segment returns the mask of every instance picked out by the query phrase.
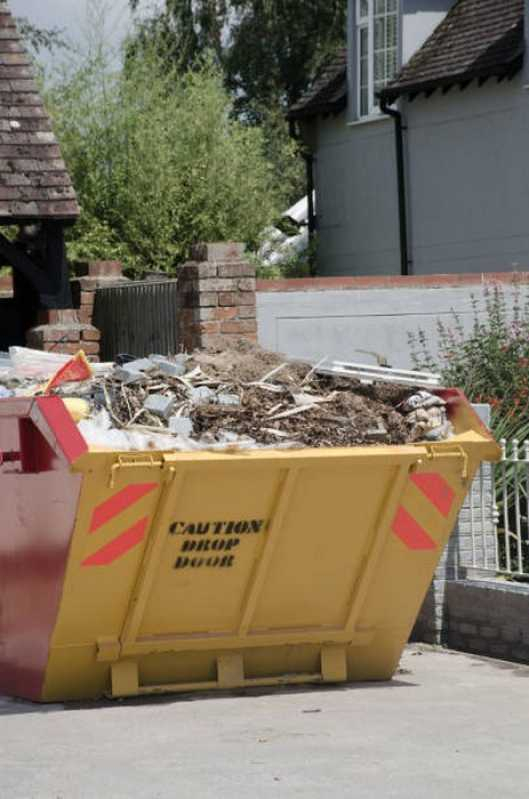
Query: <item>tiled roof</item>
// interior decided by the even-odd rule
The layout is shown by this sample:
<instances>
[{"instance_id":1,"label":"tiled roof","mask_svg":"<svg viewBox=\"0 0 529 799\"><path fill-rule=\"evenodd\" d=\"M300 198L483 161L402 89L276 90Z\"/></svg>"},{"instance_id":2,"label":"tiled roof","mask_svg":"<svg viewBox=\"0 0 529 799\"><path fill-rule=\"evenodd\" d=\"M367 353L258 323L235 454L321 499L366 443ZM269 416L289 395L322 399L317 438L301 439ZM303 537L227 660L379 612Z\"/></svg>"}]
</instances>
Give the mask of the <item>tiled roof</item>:
<instances>
[{"instance_id":1,"label":"tiled roof","mask_svg":"<svg viewBox=\"0 0 529 799\"><path fill-rule=\"evenodd\" d=\"M72 183L53 132L50 118L45 109L35 82L31 60L25 50L13 18L5 0L0 0L0 223L42 219L61 220L75 220L80 213Z\"/></svg>"},{"instance_id":2,"label":"tiled roof","mask_svg":"<svg viewBox=\"0 0 529 799\"><path fill-rule=\"evenodd\" d=\"M524 50L524 0L457 0L445 18L423 45L404 67L396 80L389 84L380 94L391 103L402 94L434 90L439 87L465 83L476 78L502 77L514 75L522 67Z\"/></svg>"},{"instance_id":3,"label":"tiled roof","mask_svg":"<svg viewBox=\"0 0 529 799\"><path fill-rule=\"evenodd\" d=\"M346 107L347 99L347 49L343 48L336 57L320 74L312 86L289 111L289 118L293 120L305 119L322 114L338 113Z\"/></svg>"}]
</instances>

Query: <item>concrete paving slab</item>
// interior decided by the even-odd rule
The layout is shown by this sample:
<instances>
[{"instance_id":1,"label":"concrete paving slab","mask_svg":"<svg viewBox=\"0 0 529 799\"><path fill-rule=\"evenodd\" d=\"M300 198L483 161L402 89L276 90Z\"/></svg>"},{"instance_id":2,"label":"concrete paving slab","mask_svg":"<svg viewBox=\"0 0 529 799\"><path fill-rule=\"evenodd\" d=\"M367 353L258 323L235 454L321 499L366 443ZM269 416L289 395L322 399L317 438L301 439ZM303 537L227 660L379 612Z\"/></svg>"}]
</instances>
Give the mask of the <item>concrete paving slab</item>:
<instances>
[{"instance_id":1,"label":"concrete paving slab","mask_svg":"<svg viewBox=\"0 0 529 799\"><path fill-rule=\"evenodd\" d=\"M0 700L0 796L4 799L137 799L234 799L280 799L284 797L378 799L471 799L475 797L526 798L529 744L529 668L425 647L410 647L404 655L400 672L392 683L216 695L103 702L96 705L38 706L6 699Z\"/></svg>"}]
</instances>

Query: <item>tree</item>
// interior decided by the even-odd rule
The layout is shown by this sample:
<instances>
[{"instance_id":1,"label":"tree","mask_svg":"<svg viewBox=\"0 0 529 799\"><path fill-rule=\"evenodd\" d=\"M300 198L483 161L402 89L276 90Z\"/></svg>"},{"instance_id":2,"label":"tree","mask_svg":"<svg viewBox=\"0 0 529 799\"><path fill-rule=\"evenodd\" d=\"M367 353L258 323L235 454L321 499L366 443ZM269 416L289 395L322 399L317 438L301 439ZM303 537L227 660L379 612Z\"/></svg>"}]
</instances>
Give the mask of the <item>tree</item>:
<instances>
[{"instance_id":1,"label":"tree","mask_svg":"<svg viewBox=\"0 0 529 799\"><path fill-rule=\"evenodd\" d=\"M72 259L101 258L120 258L136 275L149 268L171 272L189 256L190 245L198 241L235 240L255 244L261 231L277 217L285 202L285 188L276 181L266 154L262 130L242 124L232 113L232 103L217 67L210 60L181 76L175 69L164 69L159 54L145 51L131 62L127 69L114 74L99 50L95 57L51 85L46 98L61 146L79 196L82 212L81 218L70 234L69 248Z\"/></svg>"},{"instance_id":2,"label":"tree","mask_svg":"<svg viewBox=\"0 0 529 799\"><path fill-rule=\"evenodd\" d=\"M233 94L239 111L250 119L260 119L264 107L286 107L298 99L322 64L345 42L347 7L347 0L165 0L164 9L139 26L135 44L155 41L166 57L182 71L191 68L196 58L206 49L212 49L224 71L226 84ZM139 0L129 0L133 10L138 7Z\"/></svg>"},{"instance_id":3,"label":"tree","mask_svg":"<svg viewBox=\"0 0 529 799\"><path fill-rule=\"evenodd\" d=\"M129 47L129 56L155 44L161 54L170 61L177 70L183 73L195 64L206 51L213 52L220 64L224 46L223 35L228 15L228 0L165 0L165 7L137 25L137 32ZM128 0L133 11L137 10L141 0Z\"/></svg>"},{"instance_id":4,"label":"tree","mask_svg":"<svg viewBox=\"0 0 529 799\"><path fill-rule=\"evenodd\" d=\"M247 113L259 115L259 106L279 106L285 109L300 97L314 75L345 41L347 5L346 0L232 0L237 17L232 40L226 56L226 69L229 86L236 96L239 107Z\"/></svg>"},{"instance_id":5,"label":"tree","mask_svg":"<svg viewBox=\"0 0 529 799\"><path fill-rule=\"evenodd\" d=\"M47 50L51 52L56 49L66 49L68 46L64 38L62 30L58 28L46 29L38 28L26 18L17 18L16 22L21 35L26 42L33 50L37 54L43 50Z\"/></svg>"}]
</instances>

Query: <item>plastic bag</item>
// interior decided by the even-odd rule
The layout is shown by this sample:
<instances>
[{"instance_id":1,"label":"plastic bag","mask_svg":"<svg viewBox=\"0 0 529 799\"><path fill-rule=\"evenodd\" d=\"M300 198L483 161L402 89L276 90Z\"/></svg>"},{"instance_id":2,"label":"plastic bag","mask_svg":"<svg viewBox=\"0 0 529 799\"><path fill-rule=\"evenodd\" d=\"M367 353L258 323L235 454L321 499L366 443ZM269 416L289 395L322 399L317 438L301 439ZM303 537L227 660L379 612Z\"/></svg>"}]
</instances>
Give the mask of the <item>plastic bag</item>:
<instances>
[{"instance_id":1,"label":"plastic bag","mask_svg":"<svg viewBox=\"0 0 529 799\"><path fill-rule=\"evenodd\" d=\"M11 376L22 379L32 379L36 381L52 378L51 377L71 359L71 355L67 355L58 353L53 353L21 347L10 347L9 354L12 366Z\"/></svg>"},{"instance_id":2,"label":"plastic bag","mask_svg":"<svg viewBox=\"0 0 529 799\"><path fill-rule=\"evenodd\" d=\"M84 352L81 350L57 371L50 380L46 386L44 393L47 394L53 389L65 383L78 382L82 382L91 378L93 374L91 367L85 356Z\"/></svg>"}]
</instances>

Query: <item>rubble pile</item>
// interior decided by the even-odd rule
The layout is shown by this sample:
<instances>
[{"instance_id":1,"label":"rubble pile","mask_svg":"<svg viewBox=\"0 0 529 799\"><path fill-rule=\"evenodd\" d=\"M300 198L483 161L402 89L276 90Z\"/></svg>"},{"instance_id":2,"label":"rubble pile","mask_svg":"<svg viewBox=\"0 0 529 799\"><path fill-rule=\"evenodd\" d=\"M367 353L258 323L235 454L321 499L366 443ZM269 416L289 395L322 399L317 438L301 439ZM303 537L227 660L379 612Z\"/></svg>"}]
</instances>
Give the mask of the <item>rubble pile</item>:
<instances>
[{"instance_id":1,"label":"rubble pile","mask_svg":"<svg viewBox=\"0 0 529 799\"><path fill-rule=\"evenodd\" d=\"M447 439L452 433L443 399L427 391L384 383L367 384L350 378L319 373L317 368L305 363L286 361L277 355L242 341L237 345L221 351L207 350L170 358L158 355L99 366L89 378L75 383L62 383L48 392L76 403L74 416L84 437L91 446L123 450L168 449L176 450L311 447L344 447L375 444L398 444ZM37 372L7 367L5 359L0 370L0 396L38 394L44 391L43 385L36 380Z\"/></svg>"}]
</instances>

